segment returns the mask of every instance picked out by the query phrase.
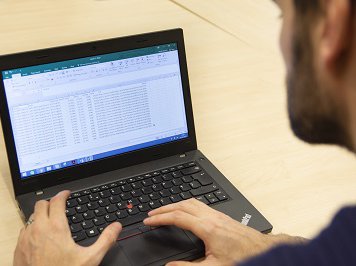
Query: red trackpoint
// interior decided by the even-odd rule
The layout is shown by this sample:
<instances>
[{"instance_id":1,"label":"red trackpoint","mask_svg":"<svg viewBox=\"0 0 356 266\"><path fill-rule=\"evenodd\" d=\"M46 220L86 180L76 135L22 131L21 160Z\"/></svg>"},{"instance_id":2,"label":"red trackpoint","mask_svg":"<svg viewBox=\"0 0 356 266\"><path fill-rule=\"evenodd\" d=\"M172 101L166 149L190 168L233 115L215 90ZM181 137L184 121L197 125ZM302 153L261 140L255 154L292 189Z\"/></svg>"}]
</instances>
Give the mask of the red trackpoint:
<instances>
[{"instance_id":1,"label":"red trackpoint","mask_svg":"<svg viewBox=\"0 0 356 266\"><path fill-rule=\"evenodd\" d=\"M128 203L130 204L127 204L127 208L130 209L134 208L133 207L132 203Z\"/></svg>"}]
</instances>

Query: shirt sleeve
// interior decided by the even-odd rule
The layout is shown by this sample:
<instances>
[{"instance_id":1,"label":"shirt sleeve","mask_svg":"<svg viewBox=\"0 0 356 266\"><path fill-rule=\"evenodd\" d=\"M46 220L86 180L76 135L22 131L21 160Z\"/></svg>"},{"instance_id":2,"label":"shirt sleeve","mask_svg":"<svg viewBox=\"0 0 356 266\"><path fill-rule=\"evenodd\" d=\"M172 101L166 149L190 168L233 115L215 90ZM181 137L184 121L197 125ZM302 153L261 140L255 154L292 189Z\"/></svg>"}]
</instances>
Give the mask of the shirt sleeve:
<instances>
[{"instance_id":1,"label":"shirt sleeve","mask_svg":"<svg viewBox=\"0 0 356 266\"><path fill-rule=\"evenodd\" d=\"M335 217L329 227L322 231L320 235L307 244L297 245L284 245L276 247L261 255L239 264L237 266L289 266L300 265L307 266L311 265L316 266L320 265L325 266L333 265L343 266L356 265L356 207L349 207L341 210Z\"/></svg>"}]
</instances>

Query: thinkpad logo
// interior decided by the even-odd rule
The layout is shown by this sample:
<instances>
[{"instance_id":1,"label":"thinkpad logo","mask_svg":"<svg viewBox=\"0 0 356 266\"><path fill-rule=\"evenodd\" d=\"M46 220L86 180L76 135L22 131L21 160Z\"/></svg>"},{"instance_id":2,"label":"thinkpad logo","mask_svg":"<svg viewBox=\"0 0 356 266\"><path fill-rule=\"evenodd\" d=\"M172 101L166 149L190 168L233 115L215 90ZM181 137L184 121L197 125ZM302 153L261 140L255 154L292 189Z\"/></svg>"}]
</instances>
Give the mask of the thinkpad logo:
<instances>
[{"instance_id":1,"label":"thinkpad logo","mask_svg":"<svg viewBox=\"0 0 356 266\"><path fill-rule=\"evenodd\" d=\"M246 213L245 214L243 218L242 217L241 223L244 225L248 225L249 222L252 216Z\"/></svg>"}]
</instances>

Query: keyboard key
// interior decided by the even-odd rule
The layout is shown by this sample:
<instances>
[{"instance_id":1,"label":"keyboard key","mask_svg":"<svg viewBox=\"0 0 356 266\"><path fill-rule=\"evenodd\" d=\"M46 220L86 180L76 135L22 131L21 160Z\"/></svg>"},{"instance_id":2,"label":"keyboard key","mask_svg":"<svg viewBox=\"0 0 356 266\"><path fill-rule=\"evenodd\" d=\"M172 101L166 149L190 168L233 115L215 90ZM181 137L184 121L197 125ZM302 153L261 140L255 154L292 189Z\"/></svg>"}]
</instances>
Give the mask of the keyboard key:
<instances>
[{"instance_id":1,"label":"keyboard key","mask_svg":"<svg viewBox=\"0 0 356 266\"><path fill-rule=\"evenodd\" d=\"M74 208L68 208L68 210L67 208L65 212L67 217L70 216L72 216L76 214L76 212Z\"/></svg>"},{"instance_id":2,"label":"keyboard key","mask_svg":"<svg viewBox=\"0 0 356 266\"><path fill-rule=\"evenodd\" d=\"M112 213L117 211L119 209L115 206L117 205L112 204L110 205L105 207L105 208L108 213Z\"/></svg>"},{"instance_id":3,"label":"keyboard key","mask_svg":"<svg viewBox=\"0 0 356 266\"><path fill-rule=\"evenodd\" d=\"M79 213L83 213L87 211L88 210L86 205L81 205L83 206L79 206L75 207L76 212Z\"/></svg>"},{"instance_id":4,"label":"keyboard key","mask_svg":"<svg viewBox=\"0 0 356 266\"><path fill-rule=\"evenodd\" d=\"M84 232L82 231L77 233L76 233L72 235L73 240L76 242L82 241L82 240L86 239L86 236Z\"/></svg>"},{"instance_id":5,"label":"keyboard key","mask_svg":"<svg viewBox=\"0 0 356 266\"><path fill-rule=\"evenodd\" d=\"M169 173L169 169L164 169L160 171L162 172L160 173L164 174Z\"/></svg>"},{"instance_id":6,"label":"keyboard key","mask_svg":"<svg viewBox=\"0 0 356 266\"><path fill-rule=\"evenodd\" d=\"M110 203L108 199L100 199L98 202L98 204L102 207L108 206Z\"/></svg>"},{"instance_id":7,"label":"keyboard key","mask_svg":"<svg viewBox=\"0 0 356 266\"><path fill-rule=\"evenodd\" d=\"M109 189L109 186L107 185L103 185L99 188L102 190L106 190Z\"/></svg>"},{"instance_id":8,"label":"keyboard key","mask_svg":"<svg viewBox=\"0 0 356 266\"><path fill-rule=\"evenodd\" d=\"M211 204L215 203L219 201L216 197L215 197L208 199Z\"/></svg>"},{"instance_id":9,"label":"keyboard key","mask_svg":"<svg viewBox=\"0 0 356 266\"><path fill-rule=\"evenodd\" d=\"M127 192L132 190L131 186L128 184L124 184L126 185L123 185L120 187L123 192Z\"/></svg>"},{"instance_id":10,"label":"keyboard key","mask_svg":"<svg viewBox=\"0 0 356 266\"><path fill-rule=\"evenodd\" d=\"M193 181L193 178L190 176L184 176L183 178L182 176L182 181L185 183L189 183Z\"/></svg>"},{"instance_id":11,"label":"keyboard key","mask_svg":"<svg viewBox=\"0 0 356 266\"><path fill-rule=\"evenodd\" d=\"M111 196L109 199L110 202L114 204L120 202L121 201L121 197L119 196Z\"/></svg>"},{"instance_id":12,"label":"keyboard key","mask_svg":"<svg viewBox=\"0 0 356 266\"><path fill-rule=\"evenodd\" d=\"M201 184L201 185L205 186L213 183L213 179L207 174L204 172L200 172L202 173L193 174L192 177L193 179L198 180Z\"/></svg>"},{"instance_id":13,"label":"keyboard key","mask_svg":"<svg viewBox=\"0 0 356 266\"><path fill-rule=\"evenodd\" d=\"M181 192L182 192L181 189L177 186L170 188L170 192L173 194L177 194Z\"/></svg>"},{"instance_id":14,"label":"keyboard key","mask_svg":"<svg viewBox=\"0 0 356 266\"><path fill-rule=\"evenodd\" d=\"M162 175L162 179L165 181L168 181L173 179L173 178L172 174L169 173L167 174Z\"/></svg>"},{"instance_id":15,"label":"keyboard key","mask_svg":"<svg viewBox=\"0 0 356 266\"><path fill-rule=\"evenodd\" d=\"M127 211L129 215L134 215L138 213L139 213L139 211L138 207L132 207L134 208L129 208Z\"/></svg>"},{"instance_id":16,"label":"keyboard key","mask_svg":"<svg viewBox=\"0 0 356 266\"><path fill-rule=\"evenodd\" d=\"M153 178L155 176L161 175L160 174L160 172L156 171L152 173Z\"/></svg>"},{"instance_id":17,"label":"keyboard key","mask_svg":"<svg viewBox=\"0 0 356 266\"><path fill-rule=\"evenodd\" d=\"M71 224L70 227L71 232L74 233L81 231L82 229L81 225L78 223L76 224Z\"/></svg>"},{"instance_id":18,"label":"keyboard key","mask_svg":"<svg viewBox=\"0 0 356 266\"><path fill-rule=\"evenodd\" d=\"M145 174L144 177L147 178L151 178L153 176L149 173L147 174Z\"/></svg>"},{"instance_id":19,"label":"keyboard key","mask_svg":"<svg viewBox=\"0 0 356 266\"><path fill-rule=\"evenodd\" d=\"M67 200L66 204L67 208L69 208L74 207L78 205L78 203L76 199L69 199L71 200Z\"/></svg>"},{"instance_id":20,"label":"keyboard key","mask_svg":"<svg viewBox=\"0 0 356 266\"><path fill-rule=\"evenodd\" d=\"M113 183L112 183L108 186L111 188L117 187L119 185L115 182Z\"/></svg>"},{"instance_id":21,"label":"keyboard key","mask_svg":"<svg viewBox=\"0 0 356 266\"><path fill-rule=\"evenodd\" d=\"M159 176L155 177L154 177L151 179L154 184L158 184L162 182L164 180Z\"/></svg>"},{"instance_id":22,"label":"keyboard key","mask_svg":"<svg viewBox=\"0 0 356 266\"><path fill-rule=\"evenodd\" d=\"M107 213L106 212L105 209L100 207L100 208L94 210L94 214L98 217L103 215Z\"/></svg>"},{"instance_id":23,"label":"keyboard key","mask_svg":"<svg viewBox=\"0 0 356 266\"><path fill-rule=\"evenodd\" d=\"M147 187L148 186L154 185L153 184L152 180L148 179L147 180L143 180L142 183L143 185Z\"/></svg>"},{"instance_id":24,"label":"keyboard key","mask_svg":"<svg viewBox=\"0 0 356 266\"><path fill-rule=\"evenodd\" d=\"M132 183L136 181L136 179L137 178L133 177L128 179L127 180L128 183Z\"/></svg>"},{"instance_id":25,"label":"keyboard key","mask_svg":"<svg viewBox=\"0 0 356 266\"><path fill-rule=\"evenodd\" d=\"M142 187L142 192L145 194L149 194L153 192L153 191L152 187L144 187L143 189Z\"/></svg>"},{"instance_id":26,"label":"keyboard key","mask_svg":"<svg viewBox=\"0 0 356 266\"><path fill-rule=\"evenodd\" d=\"M134 198L127 201L128 204L132 204L134 206L138 205L140 203L138 199L136 198Z\"/></svg>"},{"instance_id":27,"label":"keyboard key","mask_svg":"<svg viewBox=\"0 0 356 266\"><path fill-rule=\"evenodd\" d=\"M126 218L128 215L128 214L126 210L120 210L122 211L118 211L116 212L116 216L120 219Z\"/></svg>"},{"instance_id":28,"label":"keyboard key","mask_svg":"<svg viewBox=\"0 0 356 266\"><path fill-rule=\"evenodd\" d=\"M86 205L89 210L93 210L98 208L99 207L98 203L94 202L91 202Z\"/></svg>"},{"instance_id":29,"label":"keyboard key","mask_svg":"<svg viewBox=\"0 0 356 266\"><path fill-rule=\"evenodd\" d=\"M194 181L188 184L194 189L201 187L201 184L198 182L196 181Z\"/></svg>"},{"instance_id":30,"label":"keyboard key","mask_svg":"<svg viewBox=\"0 0 356 266\"><path fill-rule=\"evenodd\" d=\"M98 230L95 228L91 228L93 229L86 230L86 235L89 237L93 237L97 235L98 235Z\"/></svg>"},{"instance_id":31,"label":"keyboard key","mask_svg":"<svg viewBox=\"0 0 356 266\"><path fill-rule=\"evenodd\" d=\"M205 197L208 199L213 198L216 196L212 193L208 193L210 194L206 194Z\"/></svg>"},{"instance_id":32,"label":"keyboard key","mask_svg":"<svg viewBox=\"0 0 356 266\"><path fill-rule=\"evenodd\" d=\"M79 192L75 192L71 194L71 197L74 198L80 197L83 195Z\"/></svg>"},{"instance_id":33,"label":"keyboard key","mask_svg":"<svg viewBox=\"0 0 356 266\"><path fill-rule=\"evenodd\" d=\"M172 203L171 199L168 197L164 198L163 198L158 201L163 205L161 206L164 206Z\"/></svg>"},{"instance_id":34,"label":"keyboard key","mask_svg":"<svg viewBox=\"0 0 356 266\"><path fill-rule=\"evenodd\" d=\"M191 188L189 184L185 183L181 185L180 188L181 190L185 192L186 191L192 190L191 189Z\"/></svg>"},{"instance_id":35,"label":"keyboard key","mask_svg":"<svg viewBox=\"0 0 356 266\"><path fill-rule=\"evenodd\" d=\"M89 202L89 200L88 196L83 196L78 198L77 197L78 204L83 205L81 204L85 204Z\"/></svg>"},{"instance_id":36,"label":"keyboard key","mask_svg":"<svg viewBox=\"0 0 356 266\"><path fill-rule=\"evenodd\" d=\"M106 214L104 217L107 222L109 222L109 223L117 220L117 218L115 214L109 213L111 214Z\"/></svg>"},{"instance_id":37,"label":"keyboard key","mask_svg":"<svg viewBox=\"0 0 356 266\"><path fill-rule=\"evenodd\" d=\"M167 189L173 187L173 183L170 181L166 181L168 182L163 182L162 184L165 189Z\"/></svg>"},{"instance_id":38,"label":"keyboard key","mask_svg":"<svg viewBox=\"0 0 356 266\"><path fill-rule=\"evenodd\" d=\"M175 203L183 200L182 199L179 195L173 195L169 197L172 202Z\"/></svg>"},{"instance_id":39,"label":"keyboard key","mask_svg":"<svg viewBox=\"0 0 356 266\"><path fill-rule=\"evenodd\" d=\"M124 193L121 193L120 196L123 201L125 201L132 198L131 193L126 193L128 192Z\"/></svg>"},{"instance_id":40,"label":"keyboard key","mask_svg":"<svg viewBox=\"0 0 356 266\"><path fill-rule=\"evenodd\" d=\"M149 193L149 197L152 199L150 200L156 200L161 198L161 196L158 192L154 192L150 194Z\"/></svg>"},{"instance_id":41,"label":"keyboard key","mask_svg":"<svg viewBox=\"0 0 356 266\"><path fill-rule=\"evenodd\" d=\"M183 165L186 167L189 167L196 166L196 163L194 162L190 162Z\"/></svg>"},{"instance_id":42,"label":"keyboard key","mask_svg":"<svg viewBox=\"0 0 356 266\"><path fill-rule=\"evenodd\" d=\"M226 200L229 198L225 195L227 194L225 194L221 191L218 191L214 192L215 196L221 201Z\"/></svg>"},{"instance_id":43,"label":"keyboard key","mask_svg":"<svg viewBox=\"0 0 356 266\"><path fill-rule=\"evenodd\" d=\"M159 201L152 201L148 203L150 204L148 205L152 208L150 209L155 209L161 207L161 205Z\"/></svg>"},{"instance_id":44,"label":"keyboard key","mask_svg":"<svg viewBox=\"0 0 356 266\"><path fill-rule=\"evenodd\" d=\"M182 175L180 171L175 171L177 172L173 172L171 173L174 178L178 178L183 176Z\"/></svg>"},{"instance_id":45,"label":"keyboard key","mask_svg":"<svg viewBox=\"0 0 356 266\"><path fill-rule=\"evenodd\" d=\"M195 166L195 167L188 168L181 170L181 173L184 175L191 175L201 171L201 168L199 166Z\"/></svg>"},{"instance_id":46,"label":"keyboard key","mask_svg":"<svg viewBox=\"0 0 356 266\"><path fill-rule=\"evenodd\" d=\"M122 210L127 208L127 203L125 202L120 202L115 205L119 208L118 209Z\"/></svg>"},{"instance_id":47,"label":"keyboard key","mask_svg":"<svg viewBox=\"0 0 356 266\"><path fill-rule=\"evenodd\" d=\"M89 220L90 221L83 221L81 224L82 228L85 229L89 229L93 227L94 226L93 222Z\"/></svg>"},{"instance_id":48,"label":"keyboard key","mask_svg":"<svg viewBox=\"0 0 356 266\"><path fill-rule=\"evenodd\" d=\"M93 193L99 192L100 190L100 188L98 187L94 188L92 188L91 191Z\"/></svg>"},{"instance_id":49,"label":"keyboard key","mask_svg":"<svg viewBox=\"0 0 356 266\"><path fill-rule=\"evenodd\" d=\"M136 198L142 195L143 194L141 190L137 189L138 190L131 191L131 195L135 198Z\"/></svg>"},{"instance_id":50,"label":"keyboard key","mask_svg":"<svg viewBox=\"0 0 356 266\"><path fill-rule=\"evenodd\" d=\"M118 195L123 192L121 190L119 187L115 187L115 188L110 189L110 193L113 195Z\"/></svg>"},{"instance_id":51,"label":"keyboard key","mask_svg":"<svg viewBox=\"0 0 356 266\"><path fill-rule=\"evenodd\" d=\"M94 193L88 196L90 201L97 201L101 198L100 197L98 193Z\"/></svg>"},{"instance_id":52,"label":"keyboard key","mask_svg":"<svg viewBox=\"0 0 356 266\"><path fill-rule=\"evenodd\" d=\"M183 183L182 179L178 178L174 179L173 178L172 182L174 186L178 186L183 184Z\"/></svg>"},{"instance_id":53,"label":"keyboard key","mask_svg":"<svg viewBox=\"0 0 356 266\"><path fill-rule=\"evenodd\" d=\"M162 198L163 197L168 197L172 194L171 193L168 189L164 189L166 190L163 190L159 192Z\"/></svg>"},{"instance_id":54,"label":"keyboard key","mask_svg":"<svg viewBox=\"0 0 356 266\"><path fill-rule=\"evenodd\" d=\"M73 223L78 223L82 221L83 221L83 216L81 214L78 214L71 216L71 218L70 218Z\"/></svg>"},{"instance_id":55,"label":"keyboard key","mask_svg":"<svg viewBox=\"0 0 356 266\"><path fill-rule=\"evenodd\" d=\"M83 217L85 220L89 220L93 218L94 218L94 212L92 211L88 211L84 213L83 212Z\"/></svg>"},{"instance_id":56,"label":"keyboard key","mask_svg":"<svg viewBox=\"0 0 356 266\"><path fill-rule=\"evenodd\" d=\"M144 195L140 197L139 196L139 201L142 203L147 203L149 200L150 202L150 200L149 196L145 195Z\"/></svg>"},{"instance_id":57,"label":"keyboard key","mask_svg":"<svg viewBox=\"0 0 356 266\"><path fill-rule=\"evenodd\" d=\"M194 197L209 193L218 190L218 188L215 184L211 185L200 187L196 189L191 190L190 192Z\"/></svg>"},{"instance_id":58,"label":"keyboard key","mask_svg":"<svg viewBox=\"0 0 356 266\"><path fill-rule=\"evenodd\" d=\"M146 211L150 210L150 208L148 204L140 204L139 206L138 204L138 209L142 212L148 212Z\"/></svg>"},{"instance_id":59,"label":"keyboard key","mask_svg":"<svg viewBox=\"0 0 356 266\"><path fill-rule=\"evenodd\" d=\"M163 190L163 186L160 184L155 184L157 185L153 185L152 188L155 192Z\"/></svg>"},{"instance_id":60,"label":"keyboard key","mask_svg":"<svg viewBox=\"0 0 356 266\"><path fill-rule=\"evenodd\" d=\"M134 182L136 183L132 183L131 185L134 190L136 190L141 188L144 186L139 182Z\"/></svg>"},{"instance_id":61,"label":"keyboard key","mask_svg":"<svg viewBox=\"0 0 356 266\"><path fill-rule=\"evenodd\" d=\"M183 200L186 200L192 198L192 196L190 192L188 190L187 192L183 192L179 194Z\"/></svg>"},{"instance_id":62,"label":"keyboard key","mask_svg":"<svg viewBox=\"0 0 356 266\"><path fill-rule=\"evenodd\" d=\"M106 222L103 217L96 217L98 218L94 218L93 221L96 226L98 226L104 224Z\"/></svg>"}]
</instances>

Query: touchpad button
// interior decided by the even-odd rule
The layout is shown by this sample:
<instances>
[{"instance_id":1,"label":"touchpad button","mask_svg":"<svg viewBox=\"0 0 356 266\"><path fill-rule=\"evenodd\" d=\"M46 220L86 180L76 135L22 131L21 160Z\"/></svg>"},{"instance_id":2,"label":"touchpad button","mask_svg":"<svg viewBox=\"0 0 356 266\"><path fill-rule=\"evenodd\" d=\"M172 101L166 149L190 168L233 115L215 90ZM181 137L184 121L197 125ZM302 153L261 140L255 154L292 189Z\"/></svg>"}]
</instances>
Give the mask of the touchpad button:
<instances>
[{"instance_id":1,"label":"touchpad button","mask_svg":"<svg viewBox=\"0 0 356 266\"><path fill-rule=\"evenodd\" d=\"M182 253L192 250L196 248L193 243L183 230L172 226L165 226L145 233L136 237L134 237L119 241L121 246L129 260L134 265L145 265Z\"/></svg>"}]
</instances>

